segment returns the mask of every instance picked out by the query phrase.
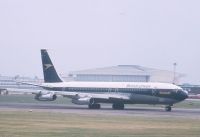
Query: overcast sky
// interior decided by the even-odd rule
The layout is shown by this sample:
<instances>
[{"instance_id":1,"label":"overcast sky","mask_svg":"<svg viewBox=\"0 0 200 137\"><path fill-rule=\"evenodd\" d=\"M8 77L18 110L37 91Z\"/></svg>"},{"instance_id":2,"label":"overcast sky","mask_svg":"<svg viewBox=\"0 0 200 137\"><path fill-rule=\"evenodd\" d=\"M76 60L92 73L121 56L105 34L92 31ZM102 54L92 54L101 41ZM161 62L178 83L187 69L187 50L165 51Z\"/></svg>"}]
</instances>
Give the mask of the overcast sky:
<instances>
[{"instance_id":1,"label":"overcast sky","mask_svg":"<svg viewBox=\"0 0 200 137\"><path fill-rule=\"evenodd\" d=\"M59 73L68 73L69 71L100 67L111 66L122 64L139 65L160 69L173 70L173 63L177 61L177 71L187 75L182 81L196 84L200 84L200 0L0 0L0 74L12 76L14 75L29 76L33 77L36 76L42 77L42 71L40 55L40 49L45 48L49 49L51 55L55 65Z\"/></svg>"}]
</instances>

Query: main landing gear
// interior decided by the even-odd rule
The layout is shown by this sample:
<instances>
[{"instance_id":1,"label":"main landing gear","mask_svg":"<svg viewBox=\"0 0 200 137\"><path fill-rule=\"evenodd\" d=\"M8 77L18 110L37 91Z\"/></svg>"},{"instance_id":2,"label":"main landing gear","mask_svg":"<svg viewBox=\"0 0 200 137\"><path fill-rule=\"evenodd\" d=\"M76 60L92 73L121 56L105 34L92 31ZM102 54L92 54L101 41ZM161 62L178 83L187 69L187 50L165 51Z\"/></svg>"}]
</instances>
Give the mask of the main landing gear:
<instances>
[{"instance_id":1,"label":"main landing gear","mask_svg":"<svg viewBox=\"0 0 200 137\"><path fill-rule=\"evenodd\" d=\"M114 103L112 106L113 109L118 110L123 110L124 108L124 104L122 103Z\"/></svg>"},{"instance_id":2,"label":"main landing gear","mask_svg":"<svg viewBox=\"0 0 200 137\"><path fill-rule=\"evenodd\" d=\"M122 103L114 103L112 106L113 109L116 110L123 110L124 108L124 104ZM96 104L89 104L88 107L90 109L100 109L101 107L101 105L99 104L94 103Z\"/></svg>"},{"instance_id":3,"label":"main landing gear","mask_svg":"<svg viewBox=\"0 0 200 137\"><path fill-rule=\"evenodd\" d=\"M172 107L170 106L166 106L165 108L165 112L166 111L170 112L172 109Z\"/></svg>"},{"instance_id":4,"label":"main landing gear","mask_svg":"<svg viewBox=\"0 0 200 137\"><path fill-rule=\"evenodd\" d=\"M100 104L89 104L88 107L90 109L100 109L101 108Z\"/></svg>"}]
</instances>

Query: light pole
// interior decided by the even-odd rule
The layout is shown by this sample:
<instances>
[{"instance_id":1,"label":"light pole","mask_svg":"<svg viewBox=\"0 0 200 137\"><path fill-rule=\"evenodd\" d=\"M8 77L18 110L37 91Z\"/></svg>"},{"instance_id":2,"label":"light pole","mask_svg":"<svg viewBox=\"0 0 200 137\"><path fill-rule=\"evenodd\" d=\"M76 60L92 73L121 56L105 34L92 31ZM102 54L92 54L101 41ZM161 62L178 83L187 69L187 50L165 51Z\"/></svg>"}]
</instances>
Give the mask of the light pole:
<instances>
[{"instance_id":1,"label":"light pole","mask_svg":"<svg viewBox=\"0 0 200 137\"><path fill-rule=\"evenodd\" d=\"M173 76L173 84L177 83L176 82L176 69L177 63L175 63L177 62L173 63L173 73L174 71Z\"/></svg>"}]
</instances>

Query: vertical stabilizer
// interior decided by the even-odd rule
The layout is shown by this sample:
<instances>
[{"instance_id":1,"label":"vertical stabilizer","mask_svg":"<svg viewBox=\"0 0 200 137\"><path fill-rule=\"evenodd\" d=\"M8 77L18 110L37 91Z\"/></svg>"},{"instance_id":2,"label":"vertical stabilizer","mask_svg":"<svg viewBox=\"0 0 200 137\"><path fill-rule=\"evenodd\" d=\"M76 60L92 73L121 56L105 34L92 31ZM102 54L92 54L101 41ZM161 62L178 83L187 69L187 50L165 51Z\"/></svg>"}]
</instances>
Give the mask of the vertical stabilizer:
<instances>
[{"instance_id":1,"label":"vertical stabilizer","mask_svg":"<svg viewBox=\"0 0 200 137\"><path fill-rule=\"evenodd\" d=\"M46 49L41 49L42 67L43 66L44 81L47 83L63 82L57 73L53 64L50 58Z\"/></svg>"}]
</instances>

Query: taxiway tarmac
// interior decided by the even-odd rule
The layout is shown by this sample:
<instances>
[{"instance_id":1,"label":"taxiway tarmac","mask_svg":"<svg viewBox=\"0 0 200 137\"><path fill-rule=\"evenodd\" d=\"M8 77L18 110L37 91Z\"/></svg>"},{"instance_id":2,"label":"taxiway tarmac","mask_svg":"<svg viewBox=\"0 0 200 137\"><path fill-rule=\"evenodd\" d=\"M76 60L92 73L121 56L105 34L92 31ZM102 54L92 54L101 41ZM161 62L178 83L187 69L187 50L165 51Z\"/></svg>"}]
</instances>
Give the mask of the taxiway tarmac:
<instances>
[{"instance_id":1,"label":"taxiway tarmac","mask_svg":"<svg viewBox=\"0 0 200 137\"><path fill-rule=\"evenodd\" d=\"M48 112L63 113L74 114L93 115L111 115L124 116L128 115L135 116L154 117L179 117L196 118L200 119L200 109L192 109L172 108L174 109L170 112L168 112L164 111L164 109L160 107L139 107L129 106L127 107L123 110L113 110L112 111L111 106L106 105L102 105L102 108L98 110L92 110L87 108L87 106L68 105L56 104L44 104L24 103L1 103L0 106L0 113L2 109L3 110L10 110L25 111Z\"/></svg>"}]
</instances>

